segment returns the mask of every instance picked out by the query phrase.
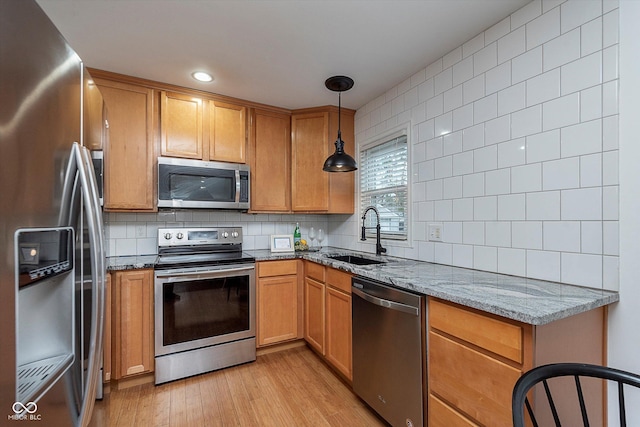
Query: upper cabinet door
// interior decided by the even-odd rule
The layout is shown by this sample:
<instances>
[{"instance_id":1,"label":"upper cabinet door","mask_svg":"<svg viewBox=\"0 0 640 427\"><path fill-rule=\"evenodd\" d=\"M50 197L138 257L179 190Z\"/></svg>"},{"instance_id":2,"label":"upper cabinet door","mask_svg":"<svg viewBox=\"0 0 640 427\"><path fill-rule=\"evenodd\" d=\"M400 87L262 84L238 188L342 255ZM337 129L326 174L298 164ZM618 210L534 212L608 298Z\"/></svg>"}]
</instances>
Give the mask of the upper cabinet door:
<instances>
[{"instance_id":1,"label":"upper cabinet door","mask_svg":"<svg viewBox=\"0 0 640 427\"><path fill-rule=\"evenodd\" d=\"M250 152L251 166L251 211L287 212L291 211L291 194L290 187L291 179L290 140L291 136L290 125L290 115L262 110L253 110L251 125Z\"/></svg>"},{"instance_id":2,"label":"upper cabinet door","mask_svg":"<svg viewBox=\"0 0 640 427\"><path fill-rule=\"evenodd\" d=\"M202 99L183 94L161 91L161 152L162 156L203 159L203 103Z\"/></svg>"},{"instance_id":3,"label":"upper cabinet door","mask_svg":"<svg viewBox=\"0 0 640 427\"><path fill-rule=\"evenodd\" d=\"M219 102L217 101L209 101L209 160L243 163L247 163L246 152L246 107L238 105Z\"/></svg>"},{"instance_id":4,"label":"upper cabinet door","mask_svg":"<svg viewBox=\"0 0 640 427\"><path fill-rule=\"evenodd\" d=\"M154 171L156 152L154 148L153 99L153 91L145 87L95 78L108 110L109 128L108 142L104 148L105 168L104 191L105 197L104 206L105 210L126 211L155 211L156 205Z\"/></svg>"},{"instance_id":5,"label":"upper cabinet door","mask_svg":"<svg viewBox=\"0 0 640 427\"><path fill-rule=\"evenodd\" d=\"M292 211L327 211L329 206L329 180L328 173L322 170L325 161L328 156L328 140L329 118L328 112L313 112L315 113L296 114L292 115Z\"/></svg>"}]
</instances>

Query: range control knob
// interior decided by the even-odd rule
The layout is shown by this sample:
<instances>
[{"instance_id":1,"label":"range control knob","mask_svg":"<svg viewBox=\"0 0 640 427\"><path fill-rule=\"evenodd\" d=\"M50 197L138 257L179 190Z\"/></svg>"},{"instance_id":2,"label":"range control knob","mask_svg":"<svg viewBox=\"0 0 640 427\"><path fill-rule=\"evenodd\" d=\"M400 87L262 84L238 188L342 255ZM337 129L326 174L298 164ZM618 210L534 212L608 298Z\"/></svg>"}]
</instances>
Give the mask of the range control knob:
<instances>
[{"instance_id":1,"label":"range control knob","mask_svg":"<svg viewBox=\"0 0 640 427\"><path fill-rule=\"evenodd\" d=\"M226 239L227 237L228 239L229 233L225 231L222 233L222 237Z\"/></svg>"},{"instance_id":2,"label":"range control knob","mask_svg":"<svg viewBox=\"0 0 640 427\"><path fill-rule=\"evenodd\" d=\"M239 235L240 234L236 231L234 231L233 233L232 231L232 236L233 238L237 238Z\"/></svg>"},{"instance_id":3,"label":"range control knob","mask_svg":"<svg viewBox=\"0 0 640 427\"><path fill-rule=\"evenodd\" d=\"M170 233L166 233L165 232L164 237L166 240L170 240L172 238L172 234Z\"/></svg>"},{"instance_id":4,"label":"range control knob","mask_svg":"<svg viewBox=\"0 0 640 427\"><path fill-rule=\"evenodd\" d=\"M177 233L176 237L178 238L176 239L183 239L184 236L183 233L179 233L181 232Z\"/></svg>"}]
</instances>

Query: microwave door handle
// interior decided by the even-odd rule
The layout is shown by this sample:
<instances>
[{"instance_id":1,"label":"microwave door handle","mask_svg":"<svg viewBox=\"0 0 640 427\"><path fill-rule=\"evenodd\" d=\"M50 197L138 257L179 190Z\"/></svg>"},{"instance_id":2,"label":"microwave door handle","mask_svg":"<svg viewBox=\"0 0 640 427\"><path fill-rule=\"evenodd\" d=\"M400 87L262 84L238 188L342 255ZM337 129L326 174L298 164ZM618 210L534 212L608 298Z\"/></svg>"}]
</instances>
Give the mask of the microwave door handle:
<instances>
[{"instance_id":1,"label":"microwave door handle","mask_svg":"<svg viewBox=\"0 0 640 427\"><path fill-rule=\"evenodd\" d=\"M80 178L89 235L90 250L92 267L92 316L90 330L90 338L88 372L88 379L83 391L83 397L79 415L80 427L88 424L94 403L96 391L102 351L104 292L104 244L102 240L99 204L96 204L97 197L95 178L92 167L88 166L88 151L82 151L82 147L74 142L74 152L77 160L78 174Z\"/></svg>"},{"instance_id":2,"label":"microwave door handle","mask_svg":"<svg viewBox=\"0 0 640 427\"><path fill-rule=\"evenodd\" d=\"M235 181L236 185L235 198L235 203L239 203L240 201L241 184L240 179L240 173L239 169L235 169Z\"/></svg>"}]
</instances>

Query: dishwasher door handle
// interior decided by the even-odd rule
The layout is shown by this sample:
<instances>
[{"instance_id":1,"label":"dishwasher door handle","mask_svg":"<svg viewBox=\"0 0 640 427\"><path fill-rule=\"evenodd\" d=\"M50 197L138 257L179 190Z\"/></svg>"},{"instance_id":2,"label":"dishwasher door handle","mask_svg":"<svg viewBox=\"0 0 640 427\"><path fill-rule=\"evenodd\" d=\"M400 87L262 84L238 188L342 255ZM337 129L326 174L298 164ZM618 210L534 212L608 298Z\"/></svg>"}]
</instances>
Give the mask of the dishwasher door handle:
<instances>
[{"instance_id":1,"label":"dishwasher door handle","mask_svg":"<svg viewBox=\"0 0 640 427\"><path fill-rule=\"evenodd\" d=\"M398 311L417 316L419 316L419 308L412 306L376 297L361 290L355 287L352 287L352 293L360 297L366 301L376 305Z\"/></svg>"}]
</instances>

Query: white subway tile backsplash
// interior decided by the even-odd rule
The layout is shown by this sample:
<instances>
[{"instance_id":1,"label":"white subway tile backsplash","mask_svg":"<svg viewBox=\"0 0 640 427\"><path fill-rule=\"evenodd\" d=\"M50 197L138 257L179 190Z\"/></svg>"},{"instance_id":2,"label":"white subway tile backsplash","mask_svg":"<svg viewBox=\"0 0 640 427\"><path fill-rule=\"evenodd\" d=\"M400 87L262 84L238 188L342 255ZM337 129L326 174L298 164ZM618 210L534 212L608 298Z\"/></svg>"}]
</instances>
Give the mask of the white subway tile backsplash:
<instances>
[{"instance_id":1,"label":"white subway tile backsplash","mask_svg":"<svg viewBox=\"0 0 640 427\"><path fill-rule=\"evenodd\" d=\"M474 202L473 198L461 198L453 200L453 221L470 221L474 219L473 204Z\"/></svg>"},{"instance_id":2,"label":"white subway tile backsplash","mask_svg":"<svg viewBox=\"0 0 640 427\"><path fill-rule=\"evenodd\" d=\"M617 290L619 242L618 217L618 89L618 0L535 0L362 107L356 114L356 141L372 140L401 123L411 121L411 229L412 248L391 244L391 253L433 262ZM335 236L333 240L351 248L363 249L356 240L358 219L356 214L348 221L330 216ZM256 237L250 245L257 246L265 236L265 222L255 217L241 224ZM444 242L427 242L427 223L442 222ZM273 215L275 227L290 233L292 217ZM129 218L123 215L124 241ZM117 252L115 239L108 251ZM261 224L261 235L252 222ZM210 221L220 221L219 216L211 216ZM118 236L117 225L110 233Z\"/></svg>"},{"instance_id":3,"label":"white subway tile backsplash","mask_svg":"<svg viewBox=\"0 0 640 427\"><path fill-rule=\"evenodd\" d=\"M452 171L453 175L460 175L473 173L474 160L473 159L473 151L469 151L453 155L452 166Z\"/></svg>"},{"instance_id":4,"label":"white subway tile backsplash","mask_svg":"<svg viewBox=\"0 0 640 427\"><path fill-rule=\"evenodd\" d=\"M471 103L485 96L485 82L484 75L480 75L476 77L463 83L463 100L465 104Z\"/></svg>"},{"instance_id":5,"label":"white subway tile backsplash","mask_svg":"<svg viewBox=\"0 0 640 427\"><path fill-rule=\"evenodd\" d=\"M562 96L591 87L602 83L602 53L599 51L565 65L561 67L561 86Z\"/></svg>"},{"instance_id":6,"label":"white subway tile backsplash","mask_svg":"<svg viewBox=\"0 0 640 427\"><path fill-rule=\"evenodd\" d=\"M577 188L580 187L580 160L577 156L572 158L550 161L543 163L543 168L542 172L543 176L543 190L547 191L552 190Z\"/></svg>"},{"instance_id":7,"label":"white subway tile backsplash","mask_svg":"<svg viewBox=\"0 0 640 427\"><path fill-rule=\"evenodd\" d=\"M537 104L556 98L560 96L560 69L557 68L530 79L526 83L526 102L527 106L531 106Z\"/></svg>"},{"instance_id":8,"label":"white subway tile backsplash","mask_svg":"<svg viewBox=\"0 0 640 427\"><path fill-rule=\"evenodd\" d=\"M532 20L541 15L542 11L542 4L541 0L534 0L515 12L511 16L511 29L513 30L527 23Z\"/></svg>"},{"instance_id":9,"label":"white subway tile backsplash","mask_svg":"<svg viewBox=\"0 0 640 427\"><path fill-rule=\"evenodd\" d=\"M449 112L463 105L463 90L462 85L458 85L443 93L443 112Z\"/></svg>"},{"instance_id":10,"label":"white subway tile backsplash","mask_svg":"<svg viewBox=\"0 0 640 427\"><path fill-rule=\"evenodd\" d=\"M453 113L453 131L460 130L473 125L473 104L468 104L454 110Z\"/></svg>"},{"instance_id":11,"label":"white subway tile backsplash","mask_svg":"<svg viewBox=\"0 0 640 427\"><path fill-rule=\"evenodd\" d=\"M617 10L607 13L603 17L603 49L619 42L619 15Z\"/></svg>"},{"instance_id":12,"label":"white subway tile backsplash","mask_svg":"<svg viewBox=\"0 0 640 427\"><path fill-rule=\"evenodd\" d=\"M521 249L502 248L498 247L498 272L500 273L520 276L524 276L526 273L526 251Z\"/></svg>"},{"instance_id":13,"label":"white subway tile backsplash","mask_svg":"<svg viewBox=\"0 0 640 427\"><path fill-rule=\"evenodd\" d=\"M456 86L470 79L474 76L474 57L470 56L452 66L452 85Z\"/></svg>"},{"instance_id":14,"label":"white subway tile backsplash","mask_svg":"<svg viewBox=\"0 0 640 427\"><path fill-rule=\"evenodd\" d=\"M561 153L562 157L568 157L594 153L602 151L602 122L598 119L573 126L569 126L561 129Z\"/></svg>"},{"instance_id":15,"label":"white subway tile backsplash","mask_svg":"<svg viewBox=\"0 0 640 427\"><path fill-rule=\"evenodd\" d=\"M485 171L494 170L497 168L497 145L492 145L487 147L477 149L474 153L474 172L481 172Z\"/></svg>"},{"instance_id":16,"label":"white subway tile backsplash","mask_svg":"<svg viewBox=\"0 0 640 427\"><path fill-rule=\"evenodd\" d=\"M485 222L485 244L488 246L507 247L511 247L511 222L507 221L499 221L493 222L487 221L489 222Z\"/></svg>"},{"instance_id":17,"label":"white subway tile backsplash","mask_svg":"<svg viewBox=\"0 0 640 427\"><path fill-rule=\"evenodd\" d=\"M559 159L561 154L560 145L560 130L552 130L552 131L531 135L526 137L526 159L527 163L532 163L545 161Z\"/></svg>"},{"instance_id":18,"label":"white subway tile backsplash","mask_svg":"<svg viewBox=\"0 0 640 427\"><path fill-rule=\"evenodd\" d=\"M511 85L511 62L509 61L489 70L485 74L485 90L486 94L492 94L508 87Z\"/></svg>"},{"instance_id":19,"label":"white subway tile backsplash","mask_svg":"<svg viewBox=\"0 0 640 427\"><path fill-rule=\"evenodd\" d=\"M543 224L543 246L544 250L567 252L579 252L581 247L581 230L579 221L545 221Z\"/></svg>"},{"instance_id":20,"label":"white subway tile backsplash","mask_svg":"<svg viewBox=\"0 0 640 427\"><path fill-rule=\"evenodd\" d=\"M501 64L506 61L510 60L524 53L526 49L525 27L521 27L511 32L498 40L497 47L498 63Z\"/></svg>"},{"instance_id":21,"label":"white subway tile backsplash","mask_svg":"<svg viewBox=\"0 0 640 427\"><path fill-rule=\"evenodd\" d=\"M580 156L580 187L594 187L602 185L602 153L597 153L592 155ZM617 167L617 160L616 165Z\"/></svg>"},{"instance_id":22,"label":"white subway tile backsplash","mask_svg":"<svg viewBox=\"0 0 640 427\"><path fill-rule=\"evenodd\" d=\"M462 176L454 176L456 177L447 178L443 180L443 199L457 199L462 198L463 193Z\"/></svg>"},{"instance_id":23,"label":"white subway tile backsplash","mask_svg":"<svg viewBox=\"0 0 640 427\"><path fill-rule=\"evenodd\" d=\"M597 119L602 117L602 89L600 85L598 85L580 92L580 120L583 122Z\"/></svg>"},{"instance_id":24,"label":"white subway tile backsplash","mask_svg":"<svg viewBox=\"0 0 640 427\"><path fill-rule=\"evenodd\" d=\"M498 221L504 221L525 220L525 194L512 194L508 195L502 195L498 196Z\"/></svg>"},{"instance_id":25,"label":"white subway tile backsplash","mask_svg":"<svg viewBox=\"0 0 640 427\"><path fill-rule=\"evenodd\" d=\"M495 272L497 271L497 249L499 249L495 247L477 246L473 246L473 262L474 260L473 268L480 270L490 271Z\"/></svg>"},{"instance_id":26,"label":"white subway tile backsplash","mask_svg":"<svg viewBox=\"0 0 640 427\"><path fill-rule=\"evenodd\" d=\"M572 61L579 59L581 56L581 34L580 29L576 29L561 36L551 40L544 44L543 49L543 67L544 71L555 69Z\"/></svg>"},{"instance_id":27,"label":"white subway tile backsplash","mask_svg":"<svg viewBox=\"0 0 640 427\"><path fill-rule=\"evenodd\" d=\"M462 135L462 131L456 131L443 136L443 155L447 156L453 154L459 153L463 151Z\"/></svg>"},{"instance_id":28,"label":"white subway tile backsplash","mask_svg":"<svg viewBox=\"0 0 640 427\"><path fill-rule=\"evenodd\" d=\"M580 97L578 92L573 94L569 95L549 101L543 104L543 129L545 131L575 124L579 122L580 118Z\"/></svg>"},{"instance_id":29,"label":"white subway tile backsplash","mask_svg":"<svg viewBox=\"0 0 640 427\"><path fill-rule=\"evenodd\" d=\"M485 194L488 195L510 194L510 168L505 168L503 169L499 169L485 172Z\"/></svg>"},{"instance_id":30,"label":"white subway tile backsplash","mask_svg":"<svg viewBox=\"0 0 640 427\"><path fill-rule=\"evenodd\" d=\"M512 59L512 83L516 84L520 82L542 73L543 69L542 50L542 45L532 50L529 50L525 53Z\"/></svg>"},{"instance_id":31,"label":"white subway tile backsplash","mask_svg":"<svg viewBox=\"0 0 640 427\"><path fill-rule=\"evenodd\" d=\"M484 245L485 235L485 231L484 222L463 222L463 244Z\"/></svg>"},{"instance_id":32,"label":"white subway tile backsplash","mask_svg":"<svg viewBox=\"0 0 640 427\"><path fill-rule=\"evenodd\" d=\"M473 111L474 119L474 123L478 124L486 122L497 117L497 95L495 93L480 99L474 102L474 113Z\"/></svg>"},{"instance_id":33,"label":"white subway tile backsplash","mask_svg":"<svg viewBox=\"0 0 640 427\"><path fill-rule=\"evenodd\" d=\"M525 108L526 104L526 84L523 82L512 86L498 92L498 117Z\"/></svg>"},{"instance_id":34,"label":"white subway tile backsplash","mask_svg":"<svg viewBox=\"0 0 640 427\"><path fill-rule=\"evenodd\" d=\"M462 243L462 222L448 222L444 224L442 232L443 232L443 241L449 243Z\"/></svg>"},{"instance_id":35,"label":"white subway tile backsplash","mask_svg":"<svg viewBox=\"0 0 640 427\"><path fill-rule=\"evenodd\" d=\"M550 252L531 250L527 250L526 258L527 272L527 276L530 277L543 280L556 281L560 281L561 271L560 252Z\"/></svg>"},{"instance_id":36,"label":"white subway tile backsplash","mask_svg":"<svg viewBox=\"0 0 640 427\"><path fill-rule=\"evenodd\" d=\"M573 253L562 253L561 256L562 269L561 280L566 283L573 284L577 284L590 287L602 287L602 256L598 255L593 255Z\"/></svg>"},{"instance_id":37,"label":"white subway tile backsplash","mask_svg":"<svg viewBox=\"0 0 640 427\"><path fill-rule=\"evenodd\" d=\"M574 220L602 220L602 187L595 187L589 188L570 190L563 190L561 193L561 219L569 221Z\"/></svg>"},{"instance_id":38,"label":"white subway tile backsplash","mask_svg":"<svg viewBox=\"0 0 640 427\"><path fill-rule=\"evenodd\" d=\"M573 29L594 19L601 15L602 11L602 0L571 0L562 4L561 8L560 8L562 16L562 24L561 28L563 33Z\"/></svg>"},{"instance_id":39,"label":"white subway tile backsplash","mask_svg":"<svg viewBox=\"0 0 640 427\"><path fill-rule=\"evenodd\" d=\"M497 221L497 196L488 196L486 197L478 197L474 198L474 221Z\"/></svg>"},{"instance_id":40,"label":"white subway tile backsplash","mask_svg":"<svg viewBox=\"0 0 640 427\"><path fill-rule=\"evenodd\" d=\"M511 189L512 193L518 193L540 191L542 188L542 170L540 162L539 163L515 167L511 168Z\"/></svg>"},{"instance_id":41,"label":"white subway tile backsplash","mask_svg":"<svg viewBox=\"0 0 640 427\"><path fill-rule=\"evenodd\" d=\"M581 253L602 254L603 246L603 223L599 221L581 221Z\"/></svg>"},{"instance_id":42,"label":"white subway tile backsplash","mask_svg":"<svg viewBox=\"0 0 640 427\"><path fill-rule=\"evenodd\" d=\"M485 145L490 145L509 140L511 135L511 119L510 115L504 115L504 116L485 122Z\"/></svg>"},{"instance_id":43,"label":"white subway tile backsplash","mask_svg":"<svg viewBox=\"0 0 640 427\"><path fill-rule=\"evenodd\" d=\"M512 138L517 138L537 133L542 131L543 115L543 110L542 105L537 105L518 111L511 114L511 132ZM556 101L551 101L548 103L552 103Z\"/></svg>"},{"instance_id":44,"label":"white subway tile backsplash","mask_svg":"<svg viewBox=\"0 0 640 427\"><path fill-rule=\"evenodd\" d=\"M467 197L484 196L484 173L474 173L476 174L464 175L463 178L463 197Z\"/></svg>"},{"instance_id":45,"label":"white subway tile backsplash","mask_svg":"<svg viewBox=\"0 0 640 427\"><path fill-rule=\"evenodd\" d=\"M543 220L560 220L560 191L547 191L543 192L526 193L526 219L530 221Z\"/></svg>"},{"instance_id":46,"label":"white subway tile backsplash","mask_svg":"<svg viewBox=\"0 0 640 427\"><path fill-rule=\"evenodd\" d=\"M489 70L497 65L497 43L490 43L485 47L477 52L473 56L473 73L477 76Z\"/></svg>"},{"instance_id":47,"label":"white subway tile backsplash","mask_svg":"<svg viewBox=\"0 0 640 427\"><path fill-rule=\"evenodd\" d=\"M546 42L560 35L560 10L556 8L542 15L526 24L526 31L527 49L529 50Z\"/></svg>"}]
</instances>

